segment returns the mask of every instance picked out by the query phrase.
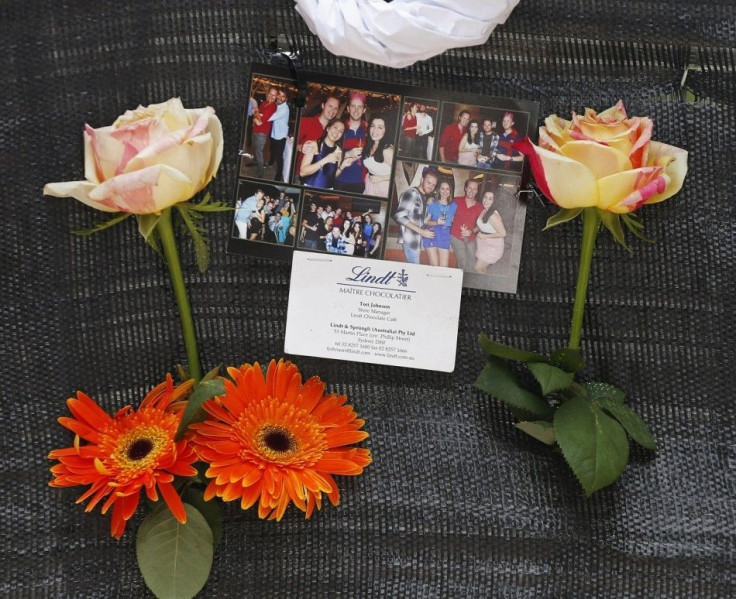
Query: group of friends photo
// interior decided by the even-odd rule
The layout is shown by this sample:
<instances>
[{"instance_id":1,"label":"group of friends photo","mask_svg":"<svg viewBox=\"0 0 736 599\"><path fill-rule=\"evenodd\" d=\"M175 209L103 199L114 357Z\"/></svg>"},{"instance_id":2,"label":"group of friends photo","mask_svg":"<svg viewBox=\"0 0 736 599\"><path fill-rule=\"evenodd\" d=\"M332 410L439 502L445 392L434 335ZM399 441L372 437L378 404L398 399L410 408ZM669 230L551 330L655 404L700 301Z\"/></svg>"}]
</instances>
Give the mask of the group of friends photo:
<instances>
[{"instance_id":1,"label":"group of friends photo","mask_svg":"<svg viewBox=\"0 0 736 599\"><path fill-rule=\"evenodd\" d=\"M381 259L382 255L387 202L320 192L305 191L298 239L297 248L360 257Z\"/></svg>"},{"instance_id":2,"label":"group of friends photo","mask_svg":"<svg viewBox=\"0 0 736 599\"><path fill-rule=\"evenodd\" d=\"M386 258L411 263L460 268L466 272L475 274L505 276L511 263L510 254L515 245L521 243L521 233L517 224L519 175L470 170L399 161L396 170L396 194L391 206L392 229L389 238L396 241L387 246Z\"/></svg>"},{"instance_id":3,"label":"group of friends photo","mask_svg":"<svg viewBox=\"0 0 736 599\"><path fill-rule=\"evenodd\" d=\"M299 189L272 185L263 185L256 182L241 181L239 188L239 198L235 204L233 230L233 236L240 239L276 244L293 247L296 236L298 208Z\"/></svg>"},{"instance_id":4,"label":"group of friends photo","mask_svg":"<svg viewBox=\"0 0 736 599\"><path fill-rule=\"evenodd\" d=\"M292 182L311 187L347 192L383 198L388 198L400 101L400 96L311 83L308 87L307 102L300 119L296 147L296 162Z\"/></svg>"},{"instance_id":5,"label":"group of friends photo","mask_svg":"<svg viewBox=\"0 0 736 599\"><path fill-rule=\"evenodd\" d=\"M307 76L299 87L283 69L266 67L252 76L240 156L240 178L228 251L287 260L296 249L463 269L465 286L515 292L517 281L526 206L519 196L526 158L513 146L527 135L537 117L538 105L517 99L489 98L393 85L320 75Z\"/></svg>"},{"instance_id":6,"label":"group of friends photo","mask_svg":"<svg viewBox=\"0 0 736 599\"><path fill-rule=\"evenodd\" d=\"M443 104L442 128L438 143L436 161L486 169L498 169L503 171L521 173L525 157L512 146L526 134L529 123L529 114L522 111L512 111L451 103Z\"/></svg>"}]
</instances>

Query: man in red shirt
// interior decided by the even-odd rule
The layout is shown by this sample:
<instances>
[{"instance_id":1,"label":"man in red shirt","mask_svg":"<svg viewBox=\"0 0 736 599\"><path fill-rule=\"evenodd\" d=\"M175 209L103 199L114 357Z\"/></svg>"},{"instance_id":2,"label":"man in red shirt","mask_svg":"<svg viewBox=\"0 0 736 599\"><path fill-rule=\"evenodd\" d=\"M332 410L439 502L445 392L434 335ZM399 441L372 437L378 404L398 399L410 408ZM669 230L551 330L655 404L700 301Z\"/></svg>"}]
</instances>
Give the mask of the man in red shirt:
<instances>
[{"instance_id":1,"label":"man in red shirt","mask_svg":"<svg viewBox=\"0 0 736 599\"><path fill-rule=\"evenodd\" d=\"M253 113L253 117L252 137L257 168L257 177L262 179L264 172L264 149L270 135L272 124L269 120L276 110L277 106L276 102L278 91L275 87L271 87L268 92L266 99L258 106L258 110Z\"/></svg>"},{"instance_id":2,"label":"man in red shirt","mask_svg":"<svg viewBox=\"0 0 736 599\"><path fill-rule=\"evenodd\" d=\"M454 203L458 206L452 223L450 243L457 263L457 267L468 272L473 272L476 261L476 235L479 230L476 222L483 210L483 205L476 200L479 186L477 181L470 179L465 182L465 196L454 197Z\"/></svg>"},{"instance_id":3,"label":"man in red shirt","mask_svg":"<svg viewBox=\"0 0 736 599\"><path fill-rule=\"evenodd\" d=\"M321 137L328 122L336 116L341 102L337 98L330 96L321 105L321 113L315 116L309 117L302 117L300 120L297 142L297 158L294 178L294 182L300 183L299 173L301 163L305 153L315 153L319 151L317 147L316 141Z\"/></svg>"},{"instance_id":4,"label":"man in red shirt","mask_svg":"<svg viewBox=\"0 0 736 599\"><path fill-rule=\"evenodd\" d=\"M440 137L439 148L440 160L443 162L457 162L459 157L459 145L462 137L466 134L467 126L470 120L470 112L464 109L460 111L457 123L451 123L444 128Z\"/></svg>"}]
</instances>

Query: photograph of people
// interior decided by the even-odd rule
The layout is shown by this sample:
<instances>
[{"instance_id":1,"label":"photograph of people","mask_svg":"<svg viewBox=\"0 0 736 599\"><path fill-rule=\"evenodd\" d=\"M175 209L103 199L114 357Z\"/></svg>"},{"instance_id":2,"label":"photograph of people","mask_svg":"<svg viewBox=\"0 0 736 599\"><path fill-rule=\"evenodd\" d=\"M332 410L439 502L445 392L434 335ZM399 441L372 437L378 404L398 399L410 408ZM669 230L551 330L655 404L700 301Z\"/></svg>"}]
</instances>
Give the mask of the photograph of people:
<instances>
[{"instance_id":1,"label":"photograph of people","mask_svg":"<svg viewBox=\"0 0 736 599\"><path fill-rule=\"evenodd\" d=\"M366 198L319 191L304 191L304 204L306 208L302 215L297 248L309 249L337 254L365 257L372 251L372 257L380 257L381 249L382 233L388 210L388 202Z\"/></svg>"},{"instance_id":2,"label":"photograph of people","mask_svg":"<svg viewBox=\"0 0 736 599\"><path fill-rule=\"evenodd\" d=\"M377 115L371 118L368 131L369 139L362 153L363 164L366 170L364 189L364 194L379 197L388 198L389 186L393 157L393 146L389 141L393 138L387 132L386 120L381 116Z\"/></svg>"},{"instance_id":3,"label":"photograph of people","mask_svg":"<svg viewBox=\"0 0 736 599\"><path fill-rule=\"evenodd\" d=\"M501 216L497 210L493 209L494 197L494 191L484 191L481 202L483 211L476 220L478 231L476 238L476 257L475 272L486 275L488 266L496 263L503 257L506 232Z\"/></svg>"},{"instance_id":4,"label":"photograph of people","mask_svg":"<svg viewBox=\"0 0 736 599\"><path fill-rule=\"evenodd\" d=\"M266 75L254 74L252 78L251 91L247 108L247 120L240 153L242 157L239 174L244 177L253 177L275 181L287 181L291 163L296 109L289 103L297 94L297 88L289 81Z\"/></svg>"},{"instance_id":5,"label":"photograph of people","mask_svg":"<svg viewBox=\"0 0 736 599\"><path fill-rule=\"evenodd\" d=\"M238 187L238 199L235 204L232 236L239 239L282 245L289 245L293 246L294 242L293 220L294 213L297 209L297 201L300 195L300 190L296 188L278 186L246 180L241 180Z\"/></svg>"},{"instance_id":6,"label":"photograph of people","mask_svg":"<svg viewBox=\"0 0 736 599\"><path fill-rule=\"evenodd\" d=\"M448 180L443 180L436 189L437 198L428 202L425 220L425 226L434 232L435 237L424 239L424 246L430 266L450 266L449 260L451 251L450 232L457 207L454 202L452 185Z\"/></svg>"},{"instance_id":7,"label":"photograph of people","mask_svg":"<svg viewBox=\"0 0 736 599\"><path fill-rule=\"evenodd\" d=\"M391 217L400 225L401 229L399 242L402 246L406 262L420 264L420 255L422 247L422 239L432 239L435 234L433 230L424 228L425 210L428 197L433 193L439 178L437 171L432 166L425 166L418 185L409 188L402 192L398 199L397 209Z\"/></svg>"},{"instance_id":8,"label":"photograph of people","mask_svg":"<svg viewBox=\"0 0 736 599\"><path fill-rule=\"evenodd\" d=\"M309 144L303 148L303 156L300 166L299 174L302 184L327 189L333 188L339 164L342 160L342 148L340 144L345 130L345 124L337 118L332 118L326 125L324 131L314 144Z\"/></svg>"},{"instance_id":9,"label":"photograph of people","mask_svg":"<svg viewBox=\"0 0 736 599\"><path fill-rule=\"evenodd\" d=\"M304 116L300 119L297 137L297 159L292 181L314 187L384 197L388 197L388 190L400 101L399 95L351 89L315 83L309 83ZM321 166L334 162L334 174L332 165L322 174L315 176L315 167L304 168L305 162L313 164L333 152L321 147L318 143L325 133L327 127L334 125L335 119L341 123L343 131L338 144L340 150L338 162L335 156L330 156ZM375 121L374 130L372 135L369 128Z\"/></svg>"},{"instance_id":10,"label":"photograph of people","mask_svg":"<svg viewBox=\"0 0 736 599\"><path fill-rule=\"evenodd\" d=\"M461 138L458 149L458 163L467 166L475 166L479 155L481 138L479 124L477 120L471 120L468 124L467 131Z\"/></svg>"},{"instance_id":11,"label":"photograph of people","mask_svg":"<svg viewBox=\"0 0 736 599\"><path fill-rule=\"evenodd\" d=\"M514 143L528 133L529 121L529 113L520 110L512 111L501 108L444 102L442 106L442 134L438 143L438 161L488 169L502 169L506 171L521 172L524 159L523 155L513 148Z\"/></svg>"}]
</instances>

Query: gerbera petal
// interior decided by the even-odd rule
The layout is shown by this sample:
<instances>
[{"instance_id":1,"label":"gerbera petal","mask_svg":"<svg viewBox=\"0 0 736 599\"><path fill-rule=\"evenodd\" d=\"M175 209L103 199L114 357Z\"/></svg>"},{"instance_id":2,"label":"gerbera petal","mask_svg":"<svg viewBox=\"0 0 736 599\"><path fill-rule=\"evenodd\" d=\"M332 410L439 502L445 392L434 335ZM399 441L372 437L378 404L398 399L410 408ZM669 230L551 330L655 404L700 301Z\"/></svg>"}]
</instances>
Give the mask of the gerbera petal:
<instances>
[{"instance_id":1,"label":"gerbera petal","mask_svg":"<svg viewBox=\"0 0 736 599\"><path fill-rule=\"evenodd\" d=\"M186 512L181 498L171 483L158 483L158 488L165 502L178 522L183 524L186 523Z\"/></svg>"},{"instance_id":2,"label":"gerbera petal","mask_svg":"<svg viewBox=\"0 0 736 599\"><path fill-rule=\"evenodd\" d=\"M370 435L365 431L330 431L326 433L325 437L329 447L336 447L359 442L367 438Z\"/></svg>"}]
</instances>

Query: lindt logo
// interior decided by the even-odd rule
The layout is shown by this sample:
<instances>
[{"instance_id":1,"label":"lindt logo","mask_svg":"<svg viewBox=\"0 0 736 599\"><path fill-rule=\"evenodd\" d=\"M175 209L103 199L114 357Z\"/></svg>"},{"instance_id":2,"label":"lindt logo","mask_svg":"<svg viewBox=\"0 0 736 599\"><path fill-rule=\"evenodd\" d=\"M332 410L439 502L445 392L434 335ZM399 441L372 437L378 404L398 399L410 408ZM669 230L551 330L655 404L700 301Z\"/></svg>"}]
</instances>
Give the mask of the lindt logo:
<instances>
[{"instance_id":1,"label":"lindt logo","mask_svg":"<svg viewBox=\"0 0 736 599\"><path fill-rule=\"evenodd\" d=\"M389 286L394 280L396 285L405 288L408 284L409 276L403 268L399 271L391 270L379 275L372 274L371 267L366 267L356 266L352 268L352 277L345 277L348 281Z\"/></svg>"}]
</instances>

